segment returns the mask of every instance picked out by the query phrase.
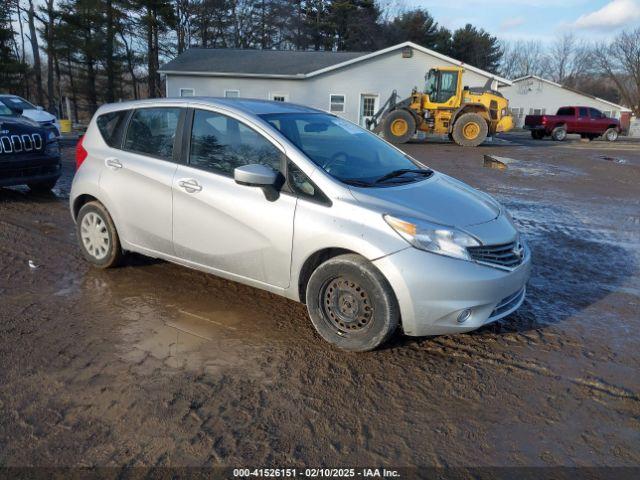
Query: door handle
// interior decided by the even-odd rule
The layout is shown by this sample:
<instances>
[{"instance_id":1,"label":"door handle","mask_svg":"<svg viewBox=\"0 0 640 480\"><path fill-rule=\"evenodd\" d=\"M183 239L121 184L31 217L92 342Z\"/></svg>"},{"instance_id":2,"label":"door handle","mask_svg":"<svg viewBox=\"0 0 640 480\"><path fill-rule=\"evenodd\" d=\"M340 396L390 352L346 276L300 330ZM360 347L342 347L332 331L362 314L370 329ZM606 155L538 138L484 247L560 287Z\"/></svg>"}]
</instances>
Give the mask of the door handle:
<instances>
[{"instance_id":1,"label":"door handle","mask_svg":"<svg viewBox=\"0 0 640 480\"><path fill-rule=\"evenodd\" d=\"M109 158L105 159L105 165L109 168L113 170L115 170L123 168L123 166L121 162L116 158L110 157L112 158Z\"/></svg>"},{"instance_id":2,"label":"door handle","mask_svg":"<svg viewBox=\"0 0 640 480\"><path fill-rule=\"evenodd\" d=\"M194 193L202 191L202 186L194 179L182 179L178 181L178 185L182 188L188 193Z\"/></svg>"}]
</instances>

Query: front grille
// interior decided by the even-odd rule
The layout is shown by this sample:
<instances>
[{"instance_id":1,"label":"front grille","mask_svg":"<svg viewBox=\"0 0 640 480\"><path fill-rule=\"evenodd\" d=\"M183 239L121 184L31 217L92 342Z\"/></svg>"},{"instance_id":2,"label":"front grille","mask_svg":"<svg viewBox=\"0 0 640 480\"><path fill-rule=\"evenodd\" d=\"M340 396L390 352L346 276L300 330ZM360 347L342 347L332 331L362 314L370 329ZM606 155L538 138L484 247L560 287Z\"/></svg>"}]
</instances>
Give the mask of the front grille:
<instances>
[{"instance_id":1,"label":"front grille","mask_svg":"<svg viewBox=\"0 0 640 480\"><path fill-rule=\"evenodd\" d=\"M525 251L523 245L517 241L505 244L481 246L477 247L468 247L467 249L471 258L478 262L508 269L514 268L521 264L524 258Z\"/></svg>"},{"instance_id":2,"label":"front grille","mask_svg":"<svg viewBox=\"0 0 640 480\"><path fill-rule=\"evenodd\" d=\"M17 134L1 136L0 139L0 154L15 154L33 152L42 150L44 145L43 139L41 135L37 133L32 134Z\"/></svg>"},{"instance_id":3,"label":"front grille","mask_svg":"<svg viewBox=\"0 0 640 480\"><path fill-rule=\"evenodd\" d=\"M527 290L523 287L522 289L507 297L502 300L495 308L492 312L489 318L491 319L498 316L502 315L512 310L519 305L522 301Z\"/></svg>"}]
</instances>

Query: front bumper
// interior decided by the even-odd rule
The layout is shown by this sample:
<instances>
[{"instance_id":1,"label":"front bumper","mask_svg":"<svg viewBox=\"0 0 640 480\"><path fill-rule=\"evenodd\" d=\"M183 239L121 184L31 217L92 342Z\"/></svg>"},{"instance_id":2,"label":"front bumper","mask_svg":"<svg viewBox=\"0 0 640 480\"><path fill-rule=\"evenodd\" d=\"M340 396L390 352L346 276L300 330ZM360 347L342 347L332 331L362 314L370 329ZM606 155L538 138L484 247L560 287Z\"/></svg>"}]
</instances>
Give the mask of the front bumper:
<instances>
[{"instance_id":1,"label":"front bumper","mask_svg":"<svg viewBox=\"0 0 640 480\"><path fill-rule=\"evenodd\" d=\"M31 156L0 156L0 187L11 186L43 182L59 178L61 174L61 161L60 157L50 157L39 154Z\"/></svg>"},{"instance_id":2,"label":"front bumper","mask_svg":"<svg viewBox=\"0 0 640 480\"><path fill-rule=\"evenodd\" d=\"M399 304L404 332L411 336L423 336L467 332L504 317L518 309L524 300L531 267L531 254L527 247L522 264L513 270L507 271L471 262L425 252L411 247L374 261L376 265L390 282ZM471 313L464 323L459 323L458 318L463 311L468 309Z\"/></svg>"}]
</instances>

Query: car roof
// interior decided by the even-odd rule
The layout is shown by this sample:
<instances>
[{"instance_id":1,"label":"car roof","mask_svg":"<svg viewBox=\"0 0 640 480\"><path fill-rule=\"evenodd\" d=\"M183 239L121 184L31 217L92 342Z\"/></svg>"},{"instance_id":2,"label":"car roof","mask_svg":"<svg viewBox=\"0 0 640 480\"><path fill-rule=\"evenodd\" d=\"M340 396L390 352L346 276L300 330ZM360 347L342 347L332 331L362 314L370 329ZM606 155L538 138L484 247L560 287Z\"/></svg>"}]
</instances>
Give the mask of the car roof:
<instances>
[{"instance_id":1,"label":"car roof","mask_svg":"<svg viewBox=\"0 0 640 480\"><path fill-rule=\"evenodd\" d=\"M208 97L197 97L185 97L154 99L143 100L124 102L115 104L105 105L100 108L111 111L141 107L160 106L167 104L183 103L188 106L205 105L216 106L235 111L251 116L257 116L267 114L296 113L326 113L324 111L292 103L271 101L258 99L236 98Z\"/></svg>"}]
</instances>

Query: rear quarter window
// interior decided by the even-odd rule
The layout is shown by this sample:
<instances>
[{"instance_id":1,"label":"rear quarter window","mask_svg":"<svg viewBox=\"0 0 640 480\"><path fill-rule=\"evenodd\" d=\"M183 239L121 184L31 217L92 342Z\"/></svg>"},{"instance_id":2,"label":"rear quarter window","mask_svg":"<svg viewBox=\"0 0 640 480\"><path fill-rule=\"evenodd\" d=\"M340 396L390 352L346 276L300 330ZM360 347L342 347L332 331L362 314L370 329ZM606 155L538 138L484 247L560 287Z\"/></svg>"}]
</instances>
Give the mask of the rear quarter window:
<instances>
[{"instance_id":1,"label":"rear quarter window","mask_svg":"<svg viewBox=\"0 0 640 480\"><path fill-rule=\"evenodd\" d=\"M127 109L122 111L112 112L101 115L97 118L97 126L105 142L111 147L116 148L121 148L122 142L122 138L129 112Z\"/></svg>"},{"instance_id":2,"label":"rear quarter window","mask_svg":"<svg viewBox=\"0 0 640 480\"><path fill-rule=\"evenodd\" d=\"M560 108L557 113L558 116L574 116L575 114L575 112L574 108L568 107L562 107L564 108Z\"/></svg>"}]
</instances>

